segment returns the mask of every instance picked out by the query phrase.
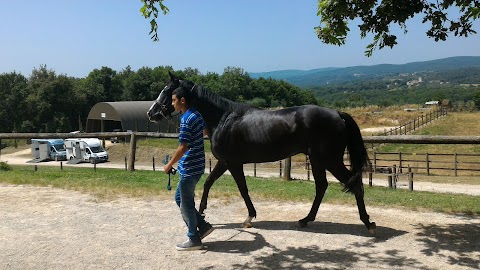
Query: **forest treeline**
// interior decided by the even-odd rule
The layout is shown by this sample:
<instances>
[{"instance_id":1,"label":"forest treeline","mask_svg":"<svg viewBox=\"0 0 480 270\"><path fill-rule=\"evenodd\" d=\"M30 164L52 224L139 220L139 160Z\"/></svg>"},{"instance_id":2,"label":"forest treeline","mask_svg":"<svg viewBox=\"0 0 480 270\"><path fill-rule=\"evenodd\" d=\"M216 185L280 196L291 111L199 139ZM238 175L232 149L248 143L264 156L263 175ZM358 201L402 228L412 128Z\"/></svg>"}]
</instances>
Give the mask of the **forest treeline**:
<instances>
[{"instance_id":1,"label":"forest treeline","mask_svg":"<svg viewBox=\"0 0 480 270\"><path fill-rule=\"evenodd\" d=\"M270 79L252 79L242 68L227 67L221 75L214 73L201 74L197 69L189 68L175 72L171 66L161 66L153 68L143 67L135 71L128 67L118 72L108 67L93 70L84 78L77 78L59 74L43 65L34 69L29 77L15 72L0 74L0 132L69 132L75 130L82 130L85 125L90 109L98 102L131 101L148 101L156 99L159 93L170 80L167 72L171 71L178 76L195 82L231 100L246 102L258 107L265 107L293 106L307 104L317 104L317 100L312 92L306 91L286 82Z\"/></svg>"},{"instance_id":2,"label":"forest treeline","mask_svg":"<svg viewBox=\"0 0 480 270\"><path fill-rule=\"evenodd\" d=\"M456 110L480 110L480 69L473 69L429 73L392 76L374 79L361 79L347 83L320 86L309 89L303 89L282 80L260 78L256 79L252 78L242 68L230 67L225 68L223 74L212 73L202 74L196 69L192 68L176 71L170 66L161 66L153 68L143 67L134 72L129 66L118 72L108 67L93 70L84 78L77 78L57 73L43 65L34 69L29 77L15 72L0 74L0 132L67 132L75 130L83 130L90 110L97 102L128 101L153 101L170 79L168 74L169 70L181 77L195 82L224 97L234 101L245 102L261 108L286 107L308 104L316 104L337 109L375 105L382 107L406 104L421 104L431 100L438 100ZM423 80L415 83L415 77Z\"/></svg>"},{"instance_id":3,"label":"forest treeline","mask_svg":"<svg viewBox=\"0 0 480 270\"><path fill-rule=\"evenodd\" d=\"M364 83L369 85L359 84L354 86L350 85L340 85L319 87L311 90L319 98L318 102L335 108L356 107L360 107L370 105L377 105L381 107L386 107L394 105L413 104L421 105L428 101L439 101L448 105L452 108L470 107L472 109L480 109L480 86L419 86L408 88L401 88L389 89L383 85L375 88L374 83Z\"/></svg>"}]
</instances>

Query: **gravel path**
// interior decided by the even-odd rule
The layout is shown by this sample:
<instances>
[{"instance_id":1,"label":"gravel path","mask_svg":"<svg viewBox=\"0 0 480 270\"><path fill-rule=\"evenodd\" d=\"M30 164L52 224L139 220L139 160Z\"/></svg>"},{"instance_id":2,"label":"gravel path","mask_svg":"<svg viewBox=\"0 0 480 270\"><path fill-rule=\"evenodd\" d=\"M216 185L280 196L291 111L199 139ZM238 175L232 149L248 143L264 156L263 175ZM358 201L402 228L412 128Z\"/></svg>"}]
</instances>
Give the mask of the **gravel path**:
<instances>
[{"instance_id":1,"label":"gravel path","mask_svg":"<svg viewBox=\"0 0 480 270\"><path fill-rule=\"evenodd\" d=\"M237 201L211 200L206 216L217 230L203 240L207 249L190 252L177 252L174 247L176 243L185 240L186 229L182 223L179 211L173 200L123 198L107 202L99 202L91 195L60 189L0 184L0 269L333 269L480 269L480 218L383 208L367 207L372 220L376 222L378 227L376 236L371 236L360 221L355 207L322 204L317 219L306 228L297 228L296 221L307 214L311 204L261 201L254 200L258 215L253 228L247 229L238 228L246 216L246 209L239 196Z\"/></svg>"}]
</instances>

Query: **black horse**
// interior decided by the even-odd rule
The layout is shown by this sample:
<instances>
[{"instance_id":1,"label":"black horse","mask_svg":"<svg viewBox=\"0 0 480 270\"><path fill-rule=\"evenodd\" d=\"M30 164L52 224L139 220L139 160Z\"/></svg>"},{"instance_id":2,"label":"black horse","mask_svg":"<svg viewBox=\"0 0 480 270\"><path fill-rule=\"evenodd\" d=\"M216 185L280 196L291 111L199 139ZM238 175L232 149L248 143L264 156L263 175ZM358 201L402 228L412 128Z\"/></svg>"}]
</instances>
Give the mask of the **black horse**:
<instances>
[{"instance_id":1,"label":"black horse","mask_svg":"<svg viewBox=\"0 0 480 270\"><path fill-rule=\"evenodd\" d=\"M316 185L316 195L311 209L308 215L299 221L300 226L305 227L309 221L314 221L328 185L326 174L326 170L333 174L343 185L346 191L354 194L357 202L360 218L371 233L375 233L376 229L375 223L370 221L365 208L362 178L362 173L369 163L368 157L358 125L349 114L313 105L298 106L279 110L263 110L241 103L233 102L211 92L201 86L187 80L181 80L170 73L171 80L161 92L149 110L148 114L150 121L158 122L163 117L170 117L174 110L172 104L172 92L177 88L181 87L191 91L193 99L192 106L195 106L205 119L208 136L211 140L211 149L218 162L204 184L204 189L199 211L203 213L206 208L209 191L214 182L228 169L234 178L248 209L248 217L243 224L244 227L251 227L251 221L256 215L256 211L249 196L242 164L278 161L299 153L303 153L309 156ZM351 172L343 163L344 148L348 148L351 164Z\"/></svg>"}]
</instances>

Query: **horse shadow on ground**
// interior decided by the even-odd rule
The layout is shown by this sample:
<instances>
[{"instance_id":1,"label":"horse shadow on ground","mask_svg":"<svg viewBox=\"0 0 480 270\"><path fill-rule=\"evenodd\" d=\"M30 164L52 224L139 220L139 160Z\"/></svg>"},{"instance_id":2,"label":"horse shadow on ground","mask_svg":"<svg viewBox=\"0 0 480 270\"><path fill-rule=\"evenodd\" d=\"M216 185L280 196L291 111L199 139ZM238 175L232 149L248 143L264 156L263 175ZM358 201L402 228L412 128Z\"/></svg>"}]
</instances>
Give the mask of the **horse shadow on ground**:
<instances>
[{"instance_id":1,"label":"horse shadow on ground","mask_svg":"<svg viewBox=\"0 0 480 270\"><path fill-rule=\"evenodd\" d=\"M413 258L407 257L404 250L388 249L379 254L375 249L375 244L409 233L405 231L379 226L375 236L370 235L363 224L347 224L324 222L312 222L305 228L299 228L296 222L267 221L254 222L254 228L265 230L295 230L323 234L345 234L371 238L366 241L346 243L345 248L333 249L323 249L315 245L303 247L291 247L280 249L267 242L261 233L240 228L240 223L220 224L216 225L216 229L234 229L238 232L227 240L208 243L208 252L231 253L250 255L249 253L266 248L260 255L254 255L253 262L243 265L234 263L231 268L252 269L346 269L356 268L360 265L379 265L383 267L430 270L435 268ZM425 256L433 256L444 259L450 264L463 266L469 268L480 269L480 259L478 255L480 248L480 235L478 231L480 223L475 223L441 225L421 224L414 225L416 229L416 241L425 248L421 251ZM253 240L232 240L237 234L246 233L253 236Z\"/></svg>"},{"instance_id":2,"label":"horse shadow on ground","mask_svg":"<svg viewBox=\"0 0 480 270\"><path fill-rule=\"evenodd\" d=\"M262 221L255 223L255 228L265 230L296 230L324 234L347 234L372 238L366 242L356 242L348 244L351 250L346 248L336 249L322 249L318 246L314 245L303 247L289 247L285 249L280 249L267 242L262 233L239 228L239 223L224 224L216 225L216 229L234 229L238 232L226 240L207 243L209 252L248 254L261 249L266 249L261 255L254 255L254 262L243 265L233 264L231 269L349 269L358 267L359 261L366 261L370 264L388 265L392 267L400 267L420 269L430 269L417 260L401 255L401 251L392 249L387 251L383 254L373 256L369 249L374 247L376 242L383 242L408 232L384 227L377 227L377 236L371 236L363 225L322 222L312 222L305 228L300 228L293 222ZM230 240L243 233L253 236L253 240ZM322 264L321 268L316 264Z\"/></svg>"},{"instance_id":3,"label":"horse shadow on ground","mask_svg":"<svg viewBox=\"0 0 480 270\"><path fill-rule=\"evenodd\" d=\"M387 240L407 233L407 232L377 225L377 231L376 235L371 235L363 224L349 224L329 222L314 221L309 223L307 227L299 227L298 222L278 221L258 221L253 223L254 228L265 230L290 230L324 234L345 234L357 236L371 237L376 242L386 241ZM237 229L241 227L241 223L231 223L229 224L218 224L216 228L229 229Z\"/></svg>"}]
</instances>

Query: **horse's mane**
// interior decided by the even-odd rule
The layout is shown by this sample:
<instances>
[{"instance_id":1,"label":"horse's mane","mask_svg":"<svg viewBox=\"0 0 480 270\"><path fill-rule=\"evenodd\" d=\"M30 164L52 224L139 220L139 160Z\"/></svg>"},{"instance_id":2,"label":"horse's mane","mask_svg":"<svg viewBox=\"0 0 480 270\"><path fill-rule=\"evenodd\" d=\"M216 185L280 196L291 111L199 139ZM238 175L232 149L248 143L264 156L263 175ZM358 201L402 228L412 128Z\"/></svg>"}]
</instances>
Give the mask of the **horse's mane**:
<instances>
[{"instance_id":1,"label":"horse's mane","mask_svg":"<svg viewBox=\"0 0 480 270\"><path fill-rule=\"evenodd\" d=\"M248 110L255 109L253 106L244 103L236 102L232 101L221 96L209 90L201 85L196 85L195 83L194 89L196 96L199 100L200 103L208 102L213 104L219 109L223 111L233 111L242 114L248 111Z\"/></svg>"}]
</instances>

